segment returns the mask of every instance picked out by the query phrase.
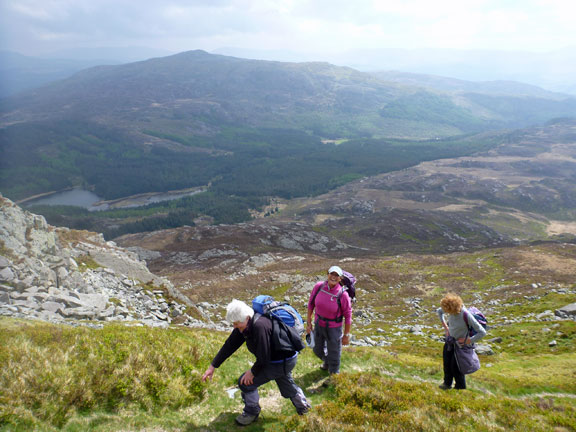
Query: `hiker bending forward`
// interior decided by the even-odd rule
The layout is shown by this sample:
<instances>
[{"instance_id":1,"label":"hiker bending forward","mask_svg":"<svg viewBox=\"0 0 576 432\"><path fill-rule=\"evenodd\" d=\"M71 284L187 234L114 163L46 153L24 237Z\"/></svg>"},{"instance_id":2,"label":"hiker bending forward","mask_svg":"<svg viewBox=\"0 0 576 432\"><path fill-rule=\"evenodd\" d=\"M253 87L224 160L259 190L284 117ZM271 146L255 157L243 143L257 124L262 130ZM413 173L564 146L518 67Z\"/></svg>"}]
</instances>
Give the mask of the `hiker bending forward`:
<instances>
[{"instance_id":1,"label":"hiker bending forward","mask_svg":"<svg viewBox=\"0 0 576 432\"><path fill-rule=\"evenodd\" d=\"M443 362L444 378L443 382L439 387L444 390L450 389L454 380L455 384L455 389L466 389L466 382L465 375L460 372L456 358L454 344L465 345L463 344L471 345L486 335L486 330L477 322L472 313L468 313L464 306L461 298L455 294L447 294L442 299L440 303L441 307L437 309L437 313L441 321L445 331L445 342L443 350ZM471 337L470 335L469 326L477 332ZM468 325L464 317L465 312Z\"/></svg>"},{"instance_id":2,"label":"hiker bending forward","mask_svg":"<svg viewBox=\"0 0 576 432\"><path fill-rule=\"evenodd\" d=\"M340 284L343 272L339 266L332 266L328 271L328 277L326 281L317 283L311 293L308 305L306 333L310 334L314 330L314 354L323 361L321 369L327 370L332 374L339 373L342 345L348 345L350 341L351 319L352 313L350 297ZM312 330L312 315L315 311L315 324ZM344 320L344 334L342 330L342 324Z\"/></svg>"},{"instance_id":3,"label":"hiker bending forward","mask_svg":"<svg viewBox=\"0 0 576 432\"><path fill-rule=\"evenodd\" d=\"M254 310L242 301L234 300L227 306L227 313L226 320L233 325L234 329L203 375L202 380L212 379L215 370L245 342L249 351L256 356L256 360L250 369L243 373L238 380L244 405L243 413L236 418L236 422L241 425L247 425L253 422L258 418L260 411L258 387L274 379L283 397L289 398L300 415L306 414L310 407L302 390L294 382L291 373L297 362L298 351L288 352L275 352L271 346L272 330L272 322L267 316L259 316L254 320Z\"/></svg>"}]
</instances>

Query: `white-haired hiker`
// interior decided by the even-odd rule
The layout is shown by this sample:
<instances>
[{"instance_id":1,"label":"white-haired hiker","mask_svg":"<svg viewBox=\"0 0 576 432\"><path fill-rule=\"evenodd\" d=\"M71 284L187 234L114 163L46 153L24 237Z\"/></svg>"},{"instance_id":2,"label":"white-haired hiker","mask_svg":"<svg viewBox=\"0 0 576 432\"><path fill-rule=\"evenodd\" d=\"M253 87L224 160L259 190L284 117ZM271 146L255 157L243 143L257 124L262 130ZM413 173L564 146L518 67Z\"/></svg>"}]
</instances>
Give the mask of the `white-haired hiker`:
<instances>
[{"instance_id":1,"label":"white-haired hiker","mask_svg":"<svg viewBox=\"0 0 576 432\"><path fill-rule=\"evenodd\" d=\"M256 356L256 360L250 369L243 373L238 380L244 405L243 413L236 418L236 422L241 425L247 425L255 421L260 413L258 387L274 379L283 397L290 399L299 414L302 415L309 411L310 406L301 388L297 386L292 377L291 373L297 362L298 351L277 353L271 348L272 328L272 322L265 316L261 316L255 321L253 320L254 312L252 308L242 301L234 300L227 307L227 313L226 320L234 325L234 329L212 361L210 365L203 375L202 380L212 379L215 370L240 347L246 342L247 349Z\"/></svg>"}]
</instances>

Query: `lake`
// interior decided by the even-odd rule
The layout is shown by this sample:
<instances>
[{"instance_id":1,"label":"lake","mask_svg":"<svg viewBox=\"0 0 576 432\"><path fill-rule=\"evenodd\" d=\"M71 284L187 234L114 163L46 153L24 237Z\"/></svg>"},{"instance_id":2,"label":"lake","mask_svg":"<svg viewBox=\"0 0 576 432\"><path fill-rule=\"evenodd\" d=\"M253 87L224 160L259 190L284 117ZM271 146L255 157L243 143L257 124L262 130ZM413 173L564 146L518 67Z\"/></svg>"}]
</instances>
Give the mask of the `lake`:
<instances>
[{"instance_id":1,"label":"lake","mask_svg":"<svg viewBox=\"0 0 576 432\"><path fill-rule=\"evenodd\" d=\"M55 193L42 197L23 202L22 207L29 207L35 205L47 205L51 206L62 205L74 206L86 208L90 211L99 211L111 209L119 209L139 207L154 203L182 198L204 192L208 189L205 187L196 187L187 189L163 192L153 192L140 194L108 201L104 201L103 199L92 192L78 188L70 190Z\"/></svg>"},{"instance_id":2,"label":"lake","mask_svg":"<svg viewBox=\"0 0 576 432\"><path fill-rule=\"evenodd\" d=\"M102 198L98 196L93 192L81 189L74 189L70 190L59 192L43 197L28 201L23 204L24 207L28 207L34 205L47 205L51 206L60 205L64 205L82 207L89 209L93 204L102 200Z\"/></svg>"}]
</instances>

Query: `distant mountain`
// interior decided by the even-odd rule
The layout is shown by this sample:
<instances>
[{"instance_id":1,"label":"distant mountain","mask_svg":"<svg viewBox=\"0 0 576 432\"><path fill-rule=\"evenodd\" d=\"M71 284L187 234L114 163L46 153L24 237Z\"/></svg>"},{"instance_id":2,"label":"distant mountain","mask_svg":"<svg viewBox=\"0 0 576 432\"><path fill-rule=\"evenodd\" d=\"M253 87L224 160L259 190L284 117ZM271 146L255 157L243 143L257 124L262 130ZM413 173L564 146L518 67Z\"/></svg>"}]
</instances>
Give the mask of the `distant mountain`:
<instances>
[{"instance_id":1,"label":"distant mountain","mask_svg":"<svg viewBox=\"0 0 576 432\"><path fill-rule=\"evenodd\" d=\"M576 114L576 99L562 99L557 95L532 90L529 95L508 85L506 96L522 97L521 103L533 110L525 120L506 109L500 110L497 104L484 104L477 110L477 100L455 100L450 96L397 84L350 68L333 66L327 63L286 63L243 59L209 54L203 51L190 51L175 55L122 65L91 68L66 79L7 101L0 120L2 124L43 119L83 118L123 127L131 121L130 129L163 128L164 132L176 130L194 135L218 132L223 124L246 125L257 127L287 127L312 131L317 135L336 138L366 136L423 137L416 131L423 128L428 129L428 136L453 135L497 127L522 127L534 122L543 122L551 118ZM171 119L169 129L165 125L167 117Z\"/></svg>"},{"instance_id":2,"label":"distant mountain","mask_svg":"<svg viewBox=\"0 0 576 432\"><path fill-rule=\"evenodd\" d=\"M7 196L16 199L39 193L81 185L94 187L99 195L109 199L142 193L211 185L222 193L249 196L298 196L316 194L356 178L408 166L422 160L461 155L488 144L482 138L471 145L434 144L438 139L494 129L521 127L545 122L555 118L576 116L576 99L508 84L506 93L475 91L470 84L465 92L443 91L392 82L351 68L322 63L288 63L245 59L210 54L203 51L190 51L175 55L120 65L99 66L80 71L73 76L4 100L0 113L0 184ZM363 138L433 140L427 143L410 146L403 154L398 143L342 141Z\"/></svg>"},{"instance_id":3,"label":"distant mountain","mask_svg":"<svg viewBox=\"0 0 576 432\"><path fill-rule=\"evenodd\" d=\"M249 59L299 63L304 62L329 62L328 57L319 53L306 53L281 49L270 49L266 50L262 49L251 49L232 47L223 47L210 51L210 53L215 54Z\"/></svg>"},{"instance_id":4,"label":"distant mountain","mask_svg":"<svg viewBox=\"0 0 576 432\"><path fill-rule=\"evenodd\" d=\"M345 64L363 71L392 70L449 77L473 81L514 81L528 83L553 91L576 95L576 46L552 52L542 53L513 51L425 49L410 50L396 49L372 50L346 53L332 60L335 64Z\"/></svg>"},{"instance_id":5,"label":"distant mountain","mask_svg":"<svg viewBox=\"0 0 576 432\"><path fill-rule=\"evenodd\" d=\"M570 95L548 91L540 87L534 85L511 81L498 80L494 81L470 81L435 75L430 75L396 71L380 71L370 73L376 77L383 80L410 86L416 86L431 90L455 93L475 93L519 97L523 96L558 100L562 100L570 97Z\"/></svg>"},{"instance_id":6,"label":"distant mountain","mask_svg":"<svg viewBox=\"0 0 576 432\"><path fill-rule=\"evenodd\" d=\"M66 58L78 60L85 60L99 62L99 64L111 64L135 62L157 57L166 57L175 53L172 51L139 46L130 46L126 47L80 47L58 50L43 56L47 58Z\"/></svg>"},{"instance_id":7,"label":"distant mountain","mask_svg":"<svg viewBox=\"0 0 576 432\"><path fill-rule=\"evenodd\" d=\"M529 83L552 91L576 95L576 47L568 47L551 52L544 53L496 50L415 49L378 49L350 51L336 54L322 53L315 54L315 59L368 72L384 70L395 70L412 73L441 76L473 81L513 81ZM307 61L314 55L276 50L248 50L236 48L222 48L215 51L221 54L252 58L282 61Z\"/></svg>"},{"instance_id":8,"label":"distant mountain","mask_svg":"<svg viewBox=\"0 0 576 432\"><path fill-rule=\"evenodd\" d=\"M36 88L51 82L67 78L80 70L99 65L113 65L143 60L148 58L165 56L171 53L167 51L140 47L103 47L101 48L80 48L57 51L40 57L23 55L19 53L7 51L0 51L0 98L10 96L26 90Z\"/></svg>"},{"instance_id":9,"label":"distant mountain","mask_svg":"<svg viewBox=\"0 0 576 432\"><path fill-rule=\"evenodd\" d=\"M18 53L6 51L0 51L0 98L10 96L26 90L39 87L48 83L66 78L83 69L101 64L101 60L76 60L61 58L41 58L25 56Z\"/></svg>"},{"instance_id":10,"label":"distant mountain","mask_svg":"<svg viewBox=\"0 0 576 432\"><path fill-rule=\"evenodd\" d=\"M29 92L10 102L8 116L12 117L10 108L23 110L33 117L67 118L71 113L86 118L105 116L105 122L132 121L136 115L140 121L144 118L153 123L167 115L181 116L185 122L208 116L213 117L211 128L223 123L247 124L257 126L267 125L300 126L301 118L324 115L335 119L341 116L375 115L371 122L379 122L378 109L407 92L387 83L383 83L371 76L348 68L340 68L324 63L297 64L251 60L214 55L201 51L190 51L173 56L116 66L103 66L83 71L68 79L33 92Z\"/></svg>"},{"instance_id":11,"label":"distant mountain","mask_svg":"<svg viewBox=\"0 0 576 432\"><path fill-rule=\"evenodd\" d=\"M427 94L421 90L382 81L368 74L324 63L287 63L251 60L209 54L202 51L191 51L172 56L116 66L101 66L83 71L70 78L6 101L0 121L4 124L16 122L76 118L88 119L134 132L144 129L183 135L213 135L221 132L224 125L239 127L278 127L309 131L316 135L331 138L380 135L407 137L445 136L481 130L489 126L491 121L456 105L447 96ZM427 118L406 108L417 103L420 111L430 112Z\"/></svg>"},{"instance_id":12,"label":"distant mountain","mask_svg":"<svg viewBox=\"0 0 576 432\"><path fill-rule=\"evenodd\" d=\"M570 113L572 109L567 107L573 105L575 97L567 94L552 92L533 85L512 81L470 81L434 75L429 75L395 71L381 71L371 73L377 78L402 85L420 87L428 91L436 91L451 94L454 101L476 113L482 115L481 113L490 117L494 115L501 116L501 121L505 118L509 126L515 127L541 123L543 119L540 115L550 115L554 112L558 113L557 106L565 106ZM554 116L552 117L563 117L563 115Z\"/></svg>"}]
</instances>

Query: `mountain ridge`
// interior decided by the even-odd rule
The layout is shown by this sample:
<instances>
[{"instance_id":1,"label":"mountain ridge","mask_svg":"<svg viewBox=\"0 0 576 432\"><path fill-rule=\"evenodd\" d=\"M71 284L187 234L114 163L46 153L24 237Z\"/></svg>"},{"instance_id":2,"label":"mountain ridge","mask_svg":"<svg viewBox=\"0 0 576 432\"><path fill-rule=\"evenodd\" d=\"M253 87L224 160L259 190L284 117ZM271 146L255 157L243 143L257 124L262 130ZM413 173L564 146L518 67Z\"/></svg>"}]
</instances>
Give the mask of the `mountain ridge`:
<instances>
[{"instance_id":1,"label":"mountain ridge","mask_svg":"<svg viewBox=\"0 0 576 432\"><path fill-rule=\"evenodd\" d=\"M48 113L48 118L58 115L69 115L71 109L75 117L96 115L111 120L98 105L105 102L112 113L129 114L122 111L138 109L140 116L155 112L149 104L154 104L159 109L164 103L169 107L192 110L187 115L194 115L192 100L197 103L218 102L211 107L221 111L215 115L240 119L255 125L270 121L270 116L256 108L265 106L281 119L293 121L282 112L288 108L296 113L300 111L325 112L334 115L345 113L353 117L365 112L373 114L397 98L414 93L413 89L390 82L382 81L370 74L345 67L318 62L308 63L288 63L259 60L250 60L211 54L201 50L195 50L169 56L114 66L100 66L81 71L70 78L23 94L17 100L9 99L6 106L18 107L18 112L11 114L16 117L23 110L31 114ZM4 116L10 118L10 110L4 109ZM233 111L247 112L243 115L233 115ZM542 91L539 96L551 94ZM205 111L200 104L200 114ZM229 104L234 110L225 109ZM376 117L370 121L378 123Z\"/></svg>"},{"instance_id":2,"label":"mountain ridge","mask_svg":"<svg viewBox=\"0 0 576 432\"><path fill-rule=\"evenodd\" d=\"M573 97L573 95L565 94L558 92L546 90L533 84L529 84L510 80L497 80L475 81L460 79L428 74L411 73L399 71L375 71L370 73L382 79L410 85L414 85L437 90L464 93L474 93L503 94L511 96L532 96L563 99Z\"/></svg>"}]
</instances>

